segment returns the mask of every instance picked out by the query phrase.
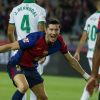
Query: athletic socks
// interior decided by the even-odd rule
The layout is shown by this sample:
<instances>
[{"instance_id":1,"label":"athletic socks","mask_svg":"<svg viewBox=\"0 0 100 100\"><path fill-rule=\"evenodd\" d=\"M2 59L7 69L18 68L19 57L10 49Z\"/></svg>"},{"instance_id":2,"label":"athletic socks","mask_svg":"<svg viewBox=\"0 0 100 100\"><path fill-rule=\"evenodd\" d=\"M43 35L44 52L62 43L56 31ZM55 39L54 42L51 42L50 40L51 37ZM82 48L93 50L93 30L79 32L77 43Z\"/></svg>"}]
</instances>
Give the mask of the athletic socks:
<instances>
[{"instance_id":1,"label":"athletic socks","mask_svg":"<svg viewBox=\"0 0 100 100\"><path fill-rule=\"evenodd\" d=\"M85 89L87 88L85 87L82 95L80 100L89 100L90 96L89 92Z\"/></svg>"},{"instance_id":2,"label":"athletic socks","mask_svg":"<svg viewBox=\"0 0 100 100\"><path fill-rule=\"evenodd\" d=\"M25 93L22 99L23 100L27 100L27 94Z\"/></svg>"},{"instance_id":3,"label":"athletic socks","mask_svg":"<svg viewBox=\"0 0 100 100\"><path fill-rule=\"evenodd\" d=\"M18 90L17 89L12 98L12 100L22 100L22 98L24 94L25 93L22 93Z\"/></svg>"},{"instance_id":4,"label":"athletic socks","mask_svg":"<svg viewBox=\"0 0 100 100\"><path fill-rule=\"evenodd\" d=\"M37 100L37 98L35 94L31 91L30 94L30 100Z\"/></svg>"}]
</instances>

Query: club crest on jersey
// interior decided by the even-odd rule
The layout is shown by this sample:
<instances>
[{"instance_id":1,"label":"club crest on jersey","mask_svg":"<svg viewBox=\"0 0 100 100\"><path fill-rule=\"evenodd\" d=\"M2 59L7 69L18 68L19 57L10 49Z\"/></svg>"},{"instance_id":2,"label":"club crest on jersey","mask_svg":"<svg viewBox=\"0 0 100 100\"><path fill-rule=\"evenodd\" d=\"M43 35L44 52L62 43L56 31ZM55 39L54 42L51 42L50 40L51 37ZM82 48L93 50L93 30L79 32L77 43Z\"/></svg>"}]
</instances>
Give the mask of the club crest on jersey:
<instances>
[{"instance_id":1,"label":"club crest on jersey","mask_svg":"<svg viewBox=\"0 0 100 100\"><path fill-rule=\"evenodd\" d=\"M16 69L17 71L21 71L21 69L19 65L16 65Z\"/></svg>"},{"instance_id":2,"label":"club crest on jersey","mask_svg":"<svg viewBox=\"0 0 100 100\"><path fill-rule=\"evenodd\" d=\"M24 38L23 41L24 43L29 42L29 39L28 38Z\"/></svg>"}]
</instances>

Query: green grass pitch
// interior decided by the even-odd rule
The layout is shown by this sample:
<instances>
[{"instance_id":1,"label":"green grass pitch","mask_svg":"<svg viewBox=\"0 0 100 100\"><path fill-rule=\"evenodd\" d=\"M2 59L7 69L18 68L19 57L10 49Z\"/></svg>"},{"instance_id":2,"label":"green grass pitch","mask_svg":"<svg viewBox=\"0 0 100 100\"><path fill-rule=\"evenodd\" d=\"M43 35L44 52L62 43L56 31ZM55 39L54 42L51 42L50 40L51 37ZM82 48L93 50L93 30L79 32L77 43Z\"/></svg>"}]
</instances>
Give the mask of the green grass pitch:
<instances>
[{"instance_id":1,"label":"green grass pitch","mask_svg":"<svg viewBox=\"0 0 100 100\"><path fill-rule=\"evenodd\" d=\"M86 82L85 81L84 79L80 78L65 77L55 76L49 76L43 75L43 77L45 81L45 86L48 96L49 100L80 100L80 97L81 95ZM11 100L11 97L13 93L14 93L16 88L13 86L12 82L9 78L8 74L6 73L4 73L0 72L0 100ZM94 93L93 98L92 96L90 100L97 100L97 93ZM27 100L29 100L29 90L28 93Z\"/></svg>"}]
</instances>

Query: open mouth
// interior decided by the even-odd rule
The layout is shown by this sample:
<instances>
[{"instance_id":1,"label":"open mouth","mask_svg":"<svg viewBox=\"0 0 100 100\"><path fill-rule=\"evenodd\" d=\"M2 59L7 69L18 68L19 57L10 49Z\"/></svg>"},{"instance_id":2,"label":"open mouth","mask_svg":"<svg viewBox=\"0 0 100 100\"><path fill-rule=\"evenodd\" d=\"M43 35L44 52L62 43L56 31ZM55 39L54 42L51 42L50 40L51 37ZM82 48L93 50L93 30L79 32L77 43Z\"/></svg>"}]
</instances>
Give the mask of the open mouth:
<instances>
[{"instance_id":1,"label":"open mouth","mask_svg":"<svg viewBox=\"0 0 100 100\"><path fill-rule=\"evenodd\" d=\"M51 36L51 38L55 39L57 37L55 36Z\"/></svg>"},{"instance_id":2,"label":"open mouth","mask_svg":"<svg viewBox=\"0 0 100 100\"><path fill-rule=\"evenodd\" d=\"M51 42L55 42L56 40L56 36L51 36Z\"/></svg>"}]
</instances>

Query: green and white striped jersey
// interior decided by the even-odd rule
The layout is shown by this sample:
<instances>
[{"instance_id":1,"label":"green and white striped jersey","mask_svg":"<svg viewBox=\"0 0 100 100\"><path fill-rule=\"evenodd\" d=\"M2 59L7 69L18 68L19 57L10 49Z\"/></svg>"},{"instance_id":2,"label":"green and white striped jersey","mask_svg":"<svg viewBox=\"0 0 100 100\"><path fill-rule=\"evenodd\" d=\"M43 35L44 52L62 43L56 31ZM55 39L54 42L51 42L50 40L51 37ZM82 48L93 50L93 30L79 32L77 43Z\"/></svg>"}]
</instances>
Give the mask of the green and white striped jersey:
<instances>
[{"instance_id":1,"label":"green and white striped jersey","mask_svg":"<svg viewBox=\"0 0 100 100\"><path fill-rule=\"evenodd\" d=\"M96 34L99 20L100 14L100 12L98 11L96 12L89 17L86 22L86 24L84 28L84 31L86 31L88 35L88 49L87 56L88 58L92 58L93 57L93 53L95 48L96 38L97 40L97 34Z\"/></svg>"},{"instance_id":2,"label":"green and white striped jersey","mask_svg":"<svg viewBox=\"0 0 100 100\"><path fill-rule=\"evenodd\" d=\"M13 8L12 13L11 11L10 16L9 23L11 24L15 24L16 28L16 31L18 40L24 38L27 34L28 36L28 33L34 32L38 31L38 28L37 27L39 22L43 21L45 22L46 13L45 9L41 7L35 3L21 3L21 4Z\"/></svg>"}]
</instances>

